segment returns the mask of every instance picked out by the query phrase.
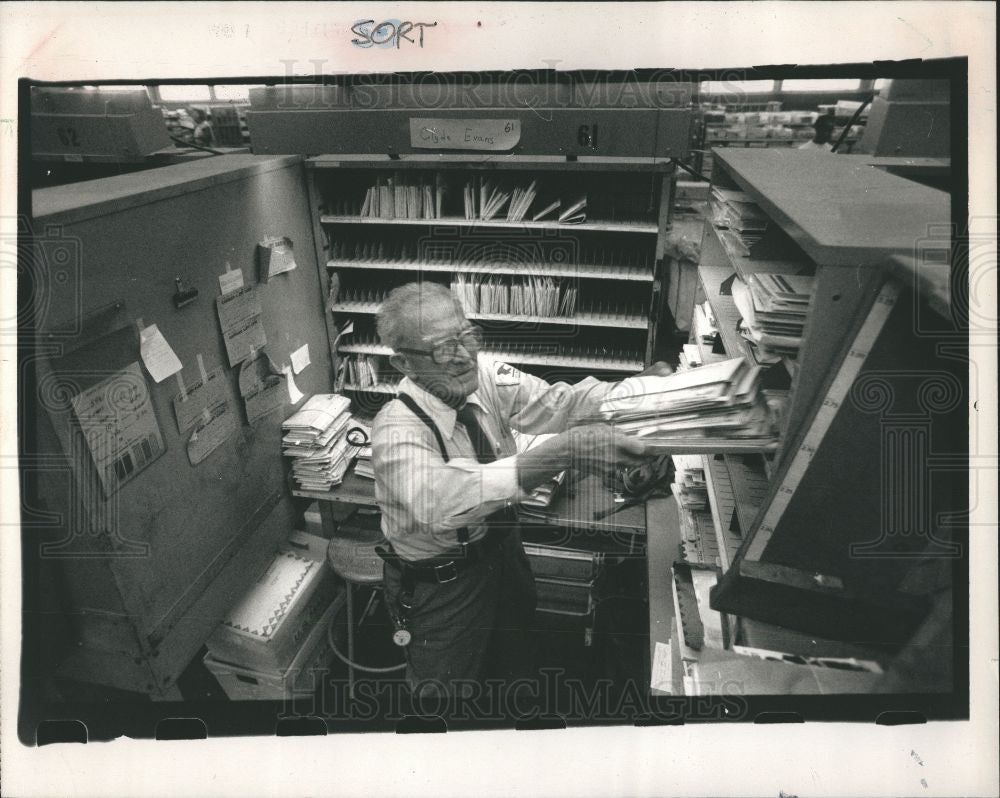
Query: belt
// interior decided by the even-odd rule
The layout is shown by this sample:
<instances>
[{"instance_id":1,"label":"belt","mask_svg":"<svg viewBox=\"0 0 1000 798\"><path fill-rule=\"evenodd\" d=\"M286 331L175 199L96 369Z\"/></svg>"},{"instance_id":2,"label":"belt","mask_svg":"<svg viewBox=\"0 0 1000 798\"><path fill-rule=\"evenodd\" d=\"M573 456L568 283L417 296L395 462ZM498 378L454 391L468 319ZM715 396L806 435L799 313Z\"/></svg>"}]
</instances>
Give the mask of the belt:
<instances>
[{"instance_id":1,"label":"belt","mask_svg":"<svg viewBox=\"0 0 1000 798\"><path fill-rule=\"evenodd\" d=\"M456 580L460 571L484 559L498 548L507 529L494 529L488 531L482 539L461 545L458 550L430 558L416 561L405 560L389 547L376 546L376 553L388 564L402 570L405 575L415 580L441 584L446 584Z\"/></svg>"}]
</instances>

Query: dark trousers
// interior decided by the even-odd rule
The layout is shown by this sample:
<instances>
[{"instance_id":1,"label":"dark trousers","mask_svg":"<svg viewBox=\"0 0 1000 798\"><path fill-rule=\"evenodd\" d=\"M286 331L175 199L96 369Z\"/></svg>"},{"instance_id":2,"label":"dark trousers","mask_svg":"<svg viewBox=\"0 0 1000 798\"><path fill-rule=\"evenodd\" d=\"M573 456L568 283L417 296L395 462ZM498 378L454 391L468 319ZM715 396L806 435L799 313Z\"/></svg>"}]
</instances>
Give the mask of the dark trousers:
<instances>
[{"instance_id":1,"label":"dark trousers","mask_svg":"<svg viewBox=\"0 0 1000 798\"><path fill-rule=\"evenodd\" d=\"M517 526L504 530L500 544L482 558L459 570L455 580L444 584L416 581L407 623L412 640L406 648L408 682L415 695L461 695L467 692L469 683L501 678L508 683L520 678L529 678L534 674L532 648L528 631L533 619L536 601L535 584ZM399 607L402 570L387 562L384 567L385 598L395 608Z\"/></svg>"}]
</instances>

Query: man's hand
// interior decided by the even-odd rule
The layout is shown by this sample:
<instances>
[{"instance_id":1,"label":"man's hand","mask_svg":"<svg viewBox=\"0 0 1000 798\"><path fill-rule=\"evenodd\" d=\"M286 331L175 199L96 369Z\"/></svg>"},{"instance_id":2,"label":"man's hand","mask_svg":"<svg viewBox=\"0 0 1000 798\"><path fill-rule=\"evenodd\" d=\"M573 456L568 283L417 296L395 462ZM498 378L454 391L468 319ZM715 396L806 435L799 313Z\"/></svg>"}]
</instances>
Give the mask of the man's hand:
<instances>
[{"instance_id":1,"label":"man's hand","mask_svg":"<svg viewBox=\"0 0 1000 798\"><path fill-rule=\"evenodd\" d=\"M639 464L648 459L646 453L647 447L640 441L617 432L610 424L592 424L573 428L566 433L569 439L570 467L580 472L600 475L605 477L614 476L618 466L629 466Z\"/></svg>"},{"instance_id":2,"label":"man's hand","mask_svg":"<svg viewBox=\"0 0 1000 798\"><path fill-rule=\"evenodd\" d=\"M674 373L674 368L664 361L656 361L636 376L668 376Z\"/></svg>"},{"instance_id":3,"label":"man's hand","mask_svg":"<svg viewBox=\"0 0 1000 798\"><path fill-rule=\"evenodd\" d=\"M560 471L570 469L582 474L596 474L605 477L613 477L618 466L629 466L648 461L647 447L641 442L617 432L610 424L592 424L572 428L519 455L517 461L519 486L524 490L530 490Z\"/></svg>"}]
</instances>

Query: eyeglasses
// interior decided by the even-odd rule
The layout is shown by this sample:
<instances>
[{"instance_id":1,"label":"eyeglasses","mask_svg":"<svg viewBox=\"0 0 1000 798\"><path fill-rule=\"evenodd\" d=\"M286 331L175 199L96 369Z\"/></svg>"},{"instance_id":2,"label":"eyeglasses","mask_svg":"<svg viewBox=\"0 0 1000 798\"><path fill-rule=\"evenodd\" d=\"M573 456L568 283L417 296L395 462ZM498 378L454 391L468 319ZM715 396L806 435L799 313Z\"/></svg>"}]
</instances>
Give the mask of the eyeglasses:
<instances>
[{"instance_id":1,"label":"eyeglasses","mask_svg":"<svg viewBox=\"0 0 1000 798\"><path fill-rule=\"evenodd\" d=\"M396 348L400 352L406 352L418 354L429 355L436 364L444 364L453 360L457 356L459 344L470 354L477 354L483 343L482 331L478 328L470 326L461 332L458 336L442 340L436 343L430 349Z\"/></svg>"}]
</instances>

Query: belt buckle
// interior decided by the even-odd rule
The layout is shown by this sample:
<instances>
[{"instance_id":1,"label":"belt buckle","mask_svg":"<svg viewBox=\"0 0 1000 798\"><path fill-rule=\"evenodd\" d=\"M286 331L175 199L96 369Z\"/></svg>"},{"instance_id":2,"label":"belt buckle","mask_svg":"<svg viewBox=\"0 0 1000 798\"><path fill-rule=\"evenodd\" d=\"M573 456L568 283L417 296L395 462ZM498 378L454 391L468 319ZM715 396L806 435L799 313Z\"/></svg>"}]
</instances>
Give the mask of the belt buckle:
<instances>
[{"instance_id":1,"label":"belt buckle","mask_svg":"<svg viewBox=\"0 0 1000 798\"><path fill-rule=\"evenodd\" d=\"M433 572L438 584L445 584L456 581L458 569L454 561L449 562L433 567ZM441 574L443 570L451 574L443 578Z\"/></svg>"}]
</instances>

